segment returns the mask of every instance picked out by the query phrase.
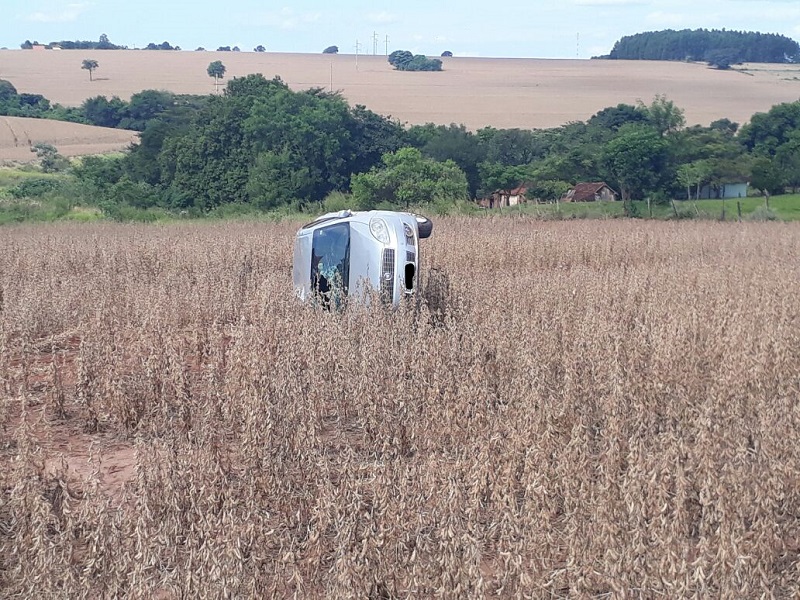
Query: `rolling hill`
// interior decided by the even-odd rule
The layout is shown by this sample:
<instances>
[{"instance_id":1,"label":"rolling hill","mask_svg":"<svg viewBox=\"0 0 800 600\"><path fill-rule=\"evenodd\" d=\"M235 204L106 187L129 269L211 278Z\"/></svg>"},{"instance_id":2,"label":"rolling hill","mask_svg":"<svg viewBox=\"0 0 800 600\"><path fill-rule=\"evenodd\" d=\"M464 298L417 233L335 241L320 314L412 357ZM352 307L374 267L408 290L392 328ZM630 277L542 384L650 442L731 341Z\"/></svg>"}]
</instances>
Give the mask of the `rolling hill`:
<instances>
[{"instance_id":1,"label":"rolling hill","mask_svg":"<svg viewBox=\"0 0 800 600\"><path fill-rule=\"evenodd\" d=\"M89 154L101 154L123 150L139 137L137 132L41 119L13 117L0 117L0 162L28 162L36 159L36 154L31 151L31 146L37 143L45 143L55 146L63 156L77 156Z\"/></svg>"},{"instance_id":2,"label":"rolling hill","mask_svg":"<svg viewBox=\"0 0 800 600\"><path fill-rule=\"evenodd\" d=\"M226 79L254 73L280 77L294 89L321 88L339 91L352 104L362 104L374 111L406 123L463 124L474 130L488 125L499 128L545 128L587 118L603 108L621 103L649 102L657 94L665 94L686 112L687 124L707 124L724 116L740 123L778 103L797 100L800 95L800 65L748 65L729 71L710 70L705 64L677 62L471 58L444 58L444 72L394 72L384 56L180 51L40 51L0 50L0 78L10 80L20 92L37 93L66 106L80 105L88 97L100 95L126 98L143 89L164 89L179 93L215 93L213 80L205 72L210 61L221 60L227 68ZM86 57L100 62L92 82L80 65Z\"/></svg>"}]
</instances>

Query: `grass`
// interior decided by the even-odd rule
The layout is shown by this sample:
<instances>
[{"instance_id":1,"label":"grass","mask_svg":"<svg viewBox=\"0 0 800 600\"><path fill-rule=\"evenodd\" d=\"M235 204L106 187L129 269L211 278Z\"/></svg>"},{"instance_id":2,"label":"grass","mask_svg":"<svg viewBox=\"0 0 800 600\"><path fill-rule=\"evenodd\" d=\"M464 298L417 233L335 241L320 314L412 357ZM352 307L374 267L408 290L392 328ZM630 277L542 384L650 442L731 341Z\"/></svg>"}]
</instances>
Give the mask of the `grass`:
<instances>
[{"instance_id":1,"label":"grass","mask_svg":"<svg viewBox=\"0 0 800 600\"><path fill-rule=\"evenodd\" d=\"M44 173L36 167L28 165L19 167L0 167L0 193L3 189L7 189L17 185L23 181L31 179L63 179L66 175L58 173Z\"/></svg>"},{"instance_id":2,"label":"grass","mask_svg":"<svg viewBox=\"0 0 800 600\"><path fill-rule=\"evenodd\" d=\"M625 217L623 202L597 202L588 203L530 204L487 211L493 214L522 214L547 219L604 219ZM671 220L676 218L687 219L722 220L723 200L701 200L695 201L677 200L674 207L670 204L652 204L652 218L659 220ZM770 197L770 209L780 221L793 221L800 220L800 193ZM737 200L731 199L724 201L725 221L736 221L739 217L737 203L741 203L741 215L743 220L750 218L765 202L763 197L749 197ZM650 211L646 201L632 201L634 217L649 218Z\"/></svg>"},{"instance_id":3,"label":"grass","mask_svg":"<svg viewBox=\"0 0 800 600\"><path fill-rule=\"evenodd\" d=\"M337 202L337 206L315 205L308 213L286 209L267 213L246 205L232 204L219 207L209 213L200 213L193 211L174 211L158 207L143 209L120 204L113 212L100 210L81 196L76 181L69 173L44 173L35 166L26 165L19 167L0 167L0 225L29 222L116 220L128 222L165 223L201 218L209 220L271 222L289 219L299 221L308 220L310 216L327 210L336 210L347 204L349 196L343 195ZM626 217L622 202L528 204L500 209L482 210L472 203L466 202L461 204L448 204L434 203L416 208L419 212L436 215L459 214L525 215L545 220L578 219L617 219ZM763 196L724 201L725 221L738 221L740 204L742 220L769 220L800 221L800 193L771 197L769 211L765 210ZM632 201L632 216L645 219L651 217L657 220L689 219L722 220L723 200L680 201L673 204L654 204L649 209L645 201ZM35 180L55 181L61 184L58 190L33 198L12 198L10 189Z\"/></svg>"}]
</instances>

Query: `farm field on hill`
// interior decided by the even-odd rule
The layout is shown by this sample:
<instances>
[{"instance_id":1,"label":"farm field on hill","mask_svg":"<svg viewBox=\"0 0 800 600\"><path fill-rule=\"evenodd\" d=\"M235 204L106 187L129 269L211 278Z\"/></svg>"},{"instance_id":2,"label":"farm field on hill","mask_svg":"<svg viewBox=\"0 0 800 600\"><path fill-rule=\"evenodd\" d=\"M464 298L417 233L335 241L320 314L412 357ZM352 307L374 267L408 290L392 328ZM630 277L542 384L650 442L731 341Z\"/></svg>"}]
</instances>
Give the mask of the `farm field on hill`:
<instances>
[{"instance_id":1,"label":"farm field on hill","mask_svg":"<svg viewBox=\"0 0 800 600\"><path fill-rule=\"evenodd\" d=\"M163 89L179 93L205 94L214 92L213 80L205 73L209 62L221 59L227 68L226 79L258 72L268 77L281 76L294 90L318 87L340 91L351 104L362 104L374 111L410 124L463 124L474 130L488 125L499 128L544 128L558 126L570 121L585 120L603 108L623 103L649 102L657 94L665 94L686 112L687 124L707 124L722 117L745 123L755 112L765 112L774 104L796 100L800 94L800 65L745 65L746 72L713 70L702 64L636 61L513 59L445 57L443 73L394 72L384 56L360 56L348 55L166 51L38 51L0 50L1 77L10 80L20 92L39 93L58 103L74 106L95 95L128 97L144 89ZM95 58L100 65L92 82L80 66L84 58Z\"/></svg>"},{"instance_id":2,"label":"farm field on hill","mask_svg":"<svg viewBox=\"0 0 800 600\"><path fill-rule=\"evenodd\" d=\"M291 291L291 250L296 224L67 225L7 228L0 243L0 597L446 597L796 597L800 592L800 237L797 224L601 221L541 222L522 218L440 218L423 249L423 273L433 266L449 274L450 286L439 293L443 319L412 309L331 314L298 304Z\"/></svg>"},{"instance_id":3,"label":"farm field on hill","mask_svg":"<svg viewBox=\"0 0 800 600\"><path fill-rule=\"evenodd\" d=\"M36 154L31 151L31 146L41 142L55 146L63 156L78 156L90 154L101 154L122 151L139 138L137 132L50 120L0 116L0 162L30 162L36 158Z\"/></svg>"}]
</instances>

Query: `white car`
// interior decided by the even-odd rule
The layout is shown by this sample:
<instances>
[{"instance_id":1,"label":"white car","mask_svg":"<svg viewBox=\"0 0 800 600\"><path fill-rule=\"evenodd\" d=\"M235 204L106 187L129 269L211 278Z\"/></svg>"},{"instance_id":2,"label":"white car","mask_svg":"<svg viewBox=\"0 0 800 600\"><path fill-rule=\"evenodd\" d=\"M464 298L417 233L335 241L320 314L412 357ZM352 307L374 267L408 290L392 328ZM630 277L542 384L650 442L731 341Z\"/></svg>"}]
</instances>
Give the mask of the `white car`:
<instances>
[{"instance_id":1,"label":"white car","mask_svg":"<svg viewBox=\"0 0 800 600\"><path fill-rule=\"evenodd\" d=\"M341 308L348 298L365 302L369 299L368 289L378 292L383 301L397 307L403 298L414 294L418 279L419 267L419 240L429 237L432 231L432 222L427 218L410 213L389 211L367 211L355 212L346 210L326 214L303 226L296 234L294 249L293 282L298 297L305 301L316 301L328 308Z\"/></svg>"}]
</instances>

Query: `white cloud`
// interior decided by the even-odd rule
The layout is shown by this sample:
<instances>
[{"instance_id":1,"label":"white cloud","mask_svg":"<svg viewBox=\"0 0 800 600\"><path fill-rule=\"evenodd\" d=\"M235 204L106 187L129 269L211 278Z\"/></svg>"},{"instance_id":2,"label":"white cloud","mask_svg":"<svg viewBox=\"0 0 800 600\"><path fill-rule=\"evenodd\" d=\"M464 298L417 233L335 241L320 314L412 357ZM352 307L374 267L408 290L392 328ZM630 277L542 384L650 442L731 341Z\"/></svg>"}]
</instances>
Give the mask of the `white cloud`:
<instances>
[{"instance_id":1,"label":"white cloud","mask_svg":"<svg viewBox=\"0 0 800 600\"><path fill-rule=\"evenodd\" d=\"M371 13L367 15L367 20L372 23L379 24L389 24L394 23L398 21L397 15L384 11L377 13Z\"/></svg>"},{"instance_id":2,"label":"white cloud","mask_svg":"<svg viewBox=\"0 0 800 600\"><path fill-rule=\"evenodd\" d=\"M645 0L575 0L573 4L580 6L629 6L650 4Z\"/></svg>"},{"instance_id":3,"label":"white cloud","mask_svg":"<svg viewBox=\"0 0 800 600\"><path fill-rule=\"evenodd\" d=\"M274 27L285 30L293 30L298 29L305 25L319 21L322 16L320 12L306 12L298 13L289 7L285 7L279 10L267 13L262 13L258 19L263 25Z\"/></svg>"},{"instance_id":4,"label":"white cloud","mask_svg":"<svg viewBox=\"0 0 800 600\"><path fill-rule=\"evenodd\" d=\"M581 52L582 55L591 57L592 56L600 56L608 54L611 50L611 46L594 45L588 47Z\"/></svg>"},{"instance_id":5,"label":"white cloud","mask_svg":"<svg viewBox=\"0 0 800 600\"><path fill-rule=\"evenodd\" d=\"M45 23L57 23L72 22L76 21L81 14L88 8L89 3L71 3L64 6L59 6L47 11L38 11L27 15L26 20L34 22Z\"/></svg>"},{"instance_id":6,"label":"white cloud","mask_svg":"<svg viewBox=\"0 0 800 600\"><path fill-rule=\"evenodd\" d=\"M672 13L660 11L650 13L646 17L646 21L658 25L663 28L689 25L690 19L687 15L679 13Z\"/></svg>"}]
</instances>

